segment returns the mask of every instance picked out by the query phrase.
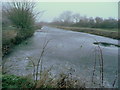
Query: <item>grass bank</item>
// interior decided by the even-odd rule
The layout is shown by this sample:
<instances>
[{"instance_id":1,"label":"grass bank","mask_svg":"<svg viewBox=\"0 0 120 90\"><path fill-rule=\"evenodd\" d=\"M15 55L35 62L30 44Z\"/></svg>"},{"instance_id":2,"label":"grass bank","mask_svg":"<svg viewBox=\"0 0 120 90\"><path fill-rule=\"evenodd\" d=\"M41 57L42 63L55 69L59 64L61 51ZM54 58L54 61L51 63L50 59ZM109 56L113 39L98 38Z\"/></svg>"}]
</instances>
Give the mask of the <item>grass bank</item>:
<instances>
[{"instance_id":1,"label":"grass bank","mask_svg":"<svg viewBox=\"0 0 120 90\"><path fill-rule=\"evenodd\" d=\"M7 90L8 89L17 88L19 90L19 88L32 88L33 87L33 83L32 80L24 77L12 75L3 74L5 75L2 75L2 88Z\"/></svg>"},{"instance_id":2,"label":"grass bank","mask_svg":"<svg viewBox=\"0 0 120 90\"><path fill-rule=\"evenodd\" d=\"M7 28L3 28L2 31L2 56L4 57L6 55L10 52L12 48L10 47L14 47L14 43L13 42L15 39L17 35L17 30L15 29Z\"/></svg>"},{"instance_id":3,"label":"grass bank","mask_svg":"<svg viewBox=\"0 0 120 90\"><path fill-rule=\"evenodd\" d=\"M34 81L31 77L27 76L22 76L10 75L6 74L2 75L2 88L6 90L13 89L17 88L18 90L22 90L26 89L25 90L29 88L29 89L34 90L42 88L47 88L45 89L50 88L79 88L81 90L85 89L85 84L80 82L83 82L78 80L77 80L67 75L62 73L59 75L58 74L58 78L49 77L51 76L48 74L49 73L45 71L42 75L41 79L36 81Z\"/></svg>"},{"instance_id":4,"label":"grass bank","mask_svg":"<svg viewBox=\"0 0 120 90\"><path fill-rule=\"evenodd\" d=\"M33 35L35 30L37 29L41 29L40 25L39 27L37 26L35 26L35 28L31 33L28 29L28 32L25 32L21 34L17 28L9 27L3 27L2 32L2 55L3 57L11 52L13 47L16 45L20 44L21 42L30 37Z\"/></svg>"},{"instance_id":5,"label":"grass bank","mask_svg":"<svg viewBox=\"0 0 120 90\"><path fill-rule=\"evenodd\" d=\"M36 26L35 28L36 22L36 17L38 14L38 12L34 12L34 10L36 6L36 4L31 2L10 2L12 3L7 3L3 4L2 15L3 17L2 22L2 29L3 33L2 37L3 35L2 46L3 56L7 54L10 50L12 46L13 48L15 44L16 45L20 43L24 40L32 36L34 33Z\"/></svg>"},{"instance_id":6,"label":"grass bank","mask_svg":"<svg viewBox=\"0 0 120 90\"><path fill-rule=\"evenodd\" d=\"M118 30L116 29L103 29L89 28L76 27L72 27L58 26L54 26L61 29L62 29L75 31L80 32L88 33L97 35L111 38L116 39L118 39L119 41L120 37L118 34Z\"/></svg>"}]
</instances>

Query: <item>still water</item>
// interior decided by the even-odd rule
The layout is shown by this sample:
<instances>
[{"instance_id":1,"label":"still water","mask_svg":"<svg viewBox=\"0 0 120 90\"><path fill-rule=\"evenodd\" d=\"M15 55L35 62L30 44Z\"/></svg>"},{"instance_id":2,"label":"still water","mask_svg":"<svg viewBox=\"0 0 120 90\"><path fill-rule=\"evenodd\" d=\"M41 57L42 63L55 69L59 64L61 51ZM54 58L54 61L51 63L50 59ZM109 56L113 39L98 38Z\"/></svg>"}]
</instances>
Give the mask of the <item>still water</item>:
<instances>
[{"instance_id":1,"label":"still water","mask_svg":"<svg viewBox=\"0 0 120 90\"><path fill-rule=\"evenodd\" d=\"M49 41L45 49L45 51L43 57L42 56L43 69L53 67L52 70L53 75L55 75L61 72L66 72L69 70L70 72L74 72L74 74L78 77L82 78L82 79L87 81L85 82L90 82L92 77L94 64L95 60L95 56L97 58L96 67L96 72L95 70L96 76L96 81L99 81L99 67L100 69L99 63L99 59L98 55L100 54L99 52L98 45L94 44L94 42L101 42L112 43L113 45L108 46L100 45L99 45L102 50L103 57L104 63L104 83L105 87L112 87L115 77L116 74L115 74L118 69L118 47L114 46L114 44L117 45L118 45L118 40L113 39L95 35L85 33L69 31L61 29L45 26L40 30L36 31L33 36L20 44L14 47L14 48L13 52L4 58L3 60L6 61L5 65L7 73L10 74L21 75L19 76L31 74L33 72L33 68L31 63L30 65L30 60L27 60L30 58L35 61L37 61L39 58L43 47L45 42ZM87 87L93 87L89 84L87 84ZM116 82L115 88L116 87L118 86Z\"/></svg>"}]
</instances>

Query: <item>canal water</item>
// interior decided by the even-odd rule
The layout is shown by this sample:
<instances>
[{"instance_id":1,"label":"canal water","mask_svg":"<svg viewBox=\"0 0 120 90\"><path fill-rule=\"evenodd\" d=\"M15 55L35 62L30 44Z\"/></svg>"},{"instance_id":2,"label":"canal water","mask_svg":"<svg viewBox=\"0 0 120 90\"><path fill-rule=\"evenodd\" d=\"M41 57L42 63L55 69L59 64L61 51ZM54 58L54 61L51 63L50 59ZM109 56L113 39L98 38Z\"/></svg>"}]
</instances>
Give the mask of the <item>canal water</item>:
<instances>
[{"instance_id":1,"label":"canal water","mask_svg":"<svg viewBox=\"0 0 120 90\"><path fill-rule=\"evenodd\" d=\"M93 74L93 69L95 60L96 58L96 65L95 76L94 80L99 83L100 79L100 70L99 59L100 51L98 47L98 44L93 44L96 42L104 42L110 44L112 43L112 45L107 45L99 44L100 47L102 51L102 55L104 63L104 86L107 87L112 87L112 85L116 77L116 72L118 69L118 47L115 45L118 45L118 40L113 39L105 37L89 34L80 32L76 32L60 29L47 26L44 26L41 30L37 30L32 37L26 40L20 44L14 47L13 52L12 52L2 60L5 61L5 70L6 70L8 74L13 74L23 76L31 74L33 72L33 68L31 63L29 59L31 59L36 63L38 60L40 56L44 46L47 41L48 41L48 43L44 51L45 51L42 57L42 68L45 69L52 67L51 71L53 75L56 75L62 72L71 72L78 78L80 78L87 83L87 87L93 87L95 86L91 86L91 78ZM116 81L115 87L119 87L118 86Z\"/></svg>"}]
</instances>

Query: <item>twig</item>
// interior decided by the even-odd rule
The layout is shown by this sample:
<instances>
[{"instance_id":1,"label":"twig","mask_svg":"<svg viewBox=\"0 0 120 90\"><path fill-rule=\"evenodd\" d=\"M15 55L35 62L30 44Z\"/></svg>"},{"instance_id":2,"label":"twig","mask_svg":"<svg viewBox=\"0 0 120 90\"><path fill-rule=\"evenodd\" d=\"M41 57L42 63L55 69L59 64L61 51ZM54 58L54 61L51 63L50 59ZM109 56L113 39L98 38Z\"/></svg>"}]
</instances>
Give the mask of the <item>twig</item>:
<instances>
[{"instance_id":1,"label":"twig","mask_svg":"<svg viewBox=\"0 0 120 90\"><path fill-rule=\"evenodd\" d=\"M29 59L32 63L34 68L33 72L33 76L35 80L35 66L36 66L32 59L29 57L28 56Z\"/></svg>"},{"instance_id":2,"label":"twig","mask_svg":"<svg viewBox=\"0 0 120 90\"><path fill-rule=\"evenodd\" d=\"M94 79L93 81L95 73L96 67L96 47L95 50L95 59L93 72L92 79L92 83L94 81Z\"/></svg>"},{"instance_id":3,"label":"twig","mask_svg":"<svg viewBox=\"0 0 120 90\"><path fill-rule=\"evenodd\" d=\"M103 82L104 84L104 62L102 50L100 46L99 45L98 43L98 48L100 53L99 58L100 71L100 77L101 83L101 87L104 87ZM93 39L97 42L98 42L94 37Z\"/></svg>"},{"instance_id":4,"label":"twig","mask_svg":"<svg viewBox=\"0 0 120 90\"><path fill-rule=\"evenodd\" d=\"M104 67L103 55L102 50L98 44L98 46L100 53L100 59L98 60L101 60L101 66L100 67L101 71L100 69L101 73L101 84L103 85L101 85L103 88L104 76L103 71L104 73L103 69L104 70L103 66Z\"/></svg>"},{"instance_id":5,"label":"twig","mask_svg":"<svg viewBox=\"0 0 120 90\"><path fill-rule=\"evenodd\" d=\"M117 79L117 70L116 73L114 81L112 86L114 87L116 83Z\"/></svg>"},{"instance_id":6,"label":"twig","mask_svg":"<svg viewBox=\"0 0 120 90\"><path fill-rule=\"evenodd\" d=\"M45 51L45 47L46 48L48 43L49 43L50 40L48 40L45 44L43 48L39 59L37 64L36 75L36 80L37 82L38 74L39 64L40 64L42 57Z\"/></svg>"}]
</instances>

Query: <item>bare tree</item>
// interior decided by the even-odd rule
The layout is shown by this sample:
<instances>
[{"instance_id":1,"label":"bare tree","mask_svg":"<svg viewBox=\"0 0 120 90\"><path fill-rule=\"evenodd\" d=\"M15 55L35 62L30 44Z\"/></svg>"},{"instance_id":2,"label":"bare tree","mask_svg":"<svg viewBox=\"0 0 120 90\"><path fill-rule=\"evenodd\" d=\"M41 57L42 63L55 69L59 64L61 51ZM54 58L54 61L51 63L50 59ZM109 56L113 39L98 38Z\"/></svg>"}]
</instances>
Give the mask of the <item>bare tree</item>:
<instances>
[{"instance_id":1,"label":"bare tree","mask_svg":"<svg viewBox=\"0 0 120 90\"><path fill-rule=\"evenodd\" d=\"M88 23L89 27L93 27L95 24L95 19L94 21L93 17L90 17Z\"/></svg>"},{"instance_id":2,"label":"bare tree","mask_svg":"<svg viewBox=\"0 0 120 90\"><path fill-rule=\"evenodd\" d=\"M63 12L59 17L59 20L65 24L68 24L72 22L72 12L68 11Z\"/></svg>"},{"instance_id":3,"label":"bare tree","mask_svg":"<svg viewBox=\"0 0 120 90\"><path fill-rule=\"evenodd\" d=\"M74 22L77 23L80 21L81 17L79 13L74 14L72 15L73 19Z\"/></svg>"},{"instance_id":4,"label":"bare tree","mask_svg":"<svg viewBox=\"0 0 120 90\"><path fill-rule=\"evenodd\" d=\"M104 22L103 21L103 19L99 17L96 17L95 20L97 24L100 23Z\"/></svg>"}]
</instances>

